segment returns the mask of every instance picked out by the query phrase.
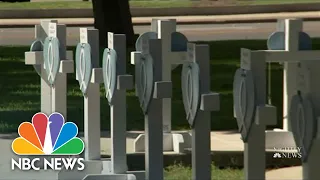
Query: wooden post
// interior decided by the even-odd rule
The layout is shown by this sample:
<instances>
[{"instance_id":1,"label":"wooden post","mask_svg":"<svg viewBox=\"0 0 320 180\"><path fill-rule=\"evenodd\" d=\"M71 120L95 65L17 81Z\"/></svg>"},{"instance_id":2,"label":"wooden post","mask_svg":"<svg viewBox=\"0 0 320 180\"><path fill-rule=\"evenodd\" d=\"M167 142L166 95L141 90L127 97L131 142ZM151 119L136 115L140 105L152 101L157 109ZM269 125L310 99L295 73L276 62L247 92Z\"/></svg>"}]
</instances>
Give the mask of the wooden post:
<instances>
[{"instance_id":1,"label":"wooden post","mask_svg":"<svg viewBox=\"0 0 320 180\"><path fill-rule=\"evenodd\" d=\"M247 140L244 144L244 167L245 179L248 180L265 179L265 166L266 168L265 159L265 126L260 124L252 123L250 133ZM255 90L255 98L256 106L264 106L266 103L266 64L264 60L263 61L264 55L263 53L254 53L249 50L245 49L241 49L241 68L246 70L250 70L252 71Z\"/></svg>"},{"instance_id":2,"label":"wooden post","mask_svg":"<svg viewBox=\"0 0 320 180\"><path fill-rule=\"evenodd\" d=\"M84 96L84 129L86 149L85 150L85 160L100 160L101 156L100 135L100 116L101 118L100 111L100 85L102 78L102 70L99 64L99 31L96 29L80 28L80 43L86 43L90 45L91 49L91 55L92 73L91 77L95 77L100 76L100 82L91 81L88 85L87 93ZM97 74L100 72L100 75Z\"/></svg>"},{"instance_id":3,"label":"wooden post","mask_svg":"<svg viewBox=\"0 0 320 180\"><path fill-rule=\"evenodd\" d=\"M114 98L113 103L110 107L111 129L111 169L112 173L127 173L126 144L126 89L116 89L114 93ZM121 34L115 34L108 32L108 48L113 49L117 52L117 75L125 75L126 71L126 39L125 35Z\"/></svg>"},{"instance_id":4,"label":"wooden post","mask_svg":"<svg viewBox=\"0 0 320 180\"><path fill-rule=\"evenodd\" d=\"M291 97L295 94L296 80L294 74L298 73L297 72L297 63L288 62L284 62L283 91L283 129L287 131L291 131L290 122L288 118L289 109L291 101ZM285 33L285 51L291 52L298 51L299 51L299 33L302 32L303 23L302 20L292 19L287 19L281 23L285 23L284 27ZM280 25L279 28L284 26Z\"/></svg>"}]
</instances>

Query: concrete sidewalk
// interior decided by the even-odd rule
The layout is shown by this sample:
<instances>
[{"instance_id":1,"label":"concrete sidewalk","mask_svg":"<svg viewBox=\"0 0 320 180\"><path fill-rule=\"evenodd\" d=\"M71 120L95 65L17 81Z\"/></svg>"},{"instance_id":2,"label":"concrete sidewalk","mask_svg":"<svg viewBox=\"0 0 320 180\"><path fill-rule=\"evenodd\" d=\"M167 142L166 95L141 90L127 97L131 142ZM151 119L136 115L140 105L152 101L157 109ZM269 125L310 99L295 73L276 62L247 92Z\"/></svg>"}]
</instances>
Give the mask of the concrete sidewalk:
<instances>
[{"instance_id":1,"label":"concrete sidewalk","mask_svg":"<svg viewBox=\"0 0 320 180\"><path fill-rule=\"evenodd\" d=\"M282 168L274 170L268 171L266 174L266 180L301 180L302 178L302 167L300 166L296 166L294 167Z\"/></svg>"},{"instance_id":2,"label":"concrete sidewalk","mask_svg":"<svg viewBox=\"0 0 320 180\"><path fill-rule=\"evenodd\" d=\"M218 132L211 132L211 139L212 161L219 166L243 166L243 143L240 139L240 134L233 131L222 131ZM28 172L23 172L15 171L13 174L10 168L10 162L11 158L16 158L11 149L11 142L18 136L15 134L11 135L0 135L0 150L1 154L0 159L0 180L6 180L10 179L21 180L21 179L28 180L24 177L28 177L34 180L41 180L50 179L54 180L57 175L57 172L46 172L42 171ZM133 153L133 140L142 132L127 132L127 151L128 155L127 157L129 170L144 170L144 153ZM296 180L301 179L301 167L297 167L295 168L286 168L275 170L266 170L266 174L267 180ZM299 159L289 159L273 158L274 150L266 150L266 159L267 169L271 169L271 165L298 166L301 164ZM190 153L186 152L185 154L177 154L173 152L166 152L164 155L164 166L171 165L175 162L181 162L189 166L191 158ZM102 132L101 145L101 152L104 158L110 155L110 132Z\"/></svg>"},{"instance_id":3,"label":"concrete sidewalk","mask_svg":"<svg viewBox=\"0 0 320 180\"><path fill-rule=\"evenodd\" d=\"M259 22L267 22L276 21L277 19L296 18L301 18L305 20L320 20L320 11L314 11L312 12L303 12L281 13L276 13L254 14L250 14L228 15L221 15L199 16L176 16L142 17L133 17L132 20L134 25L143 25L150 24L153 18L162 19L176 19L178 24L197 24L224 23ZM40 23L40 19L0 19L0 27L4 28L5 27L30 27ZM93 18L52 18L58 20L60 24L65 24L69 26L92 26L94 21Z\"/></svg>"}]
</instances>

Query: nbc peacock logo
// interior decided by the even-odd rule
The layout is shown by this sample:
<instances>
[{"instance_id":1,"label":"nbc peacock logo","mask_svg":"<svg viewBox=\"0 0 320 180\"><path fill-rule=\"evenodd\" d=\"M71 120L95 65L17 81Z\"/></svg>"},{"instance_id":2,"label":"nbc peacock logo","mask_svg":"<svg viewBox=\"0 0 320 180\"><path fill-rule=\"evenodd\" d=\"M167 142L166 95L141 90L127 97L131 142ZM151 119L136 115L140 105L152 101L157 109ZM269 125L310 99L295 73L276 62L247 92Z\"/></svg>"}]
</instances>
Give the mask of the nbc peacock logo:
<instances>
[{"instance_id":1,"label":"nbc peacock logo","mask_svg":"<svg viewBox=\"0 0 320 180\"><path fill-rule=\"evenodd\" d=\"M28 122L22 122L18 128L18 133L20 137L16 138L12 143L12 149L15 154L20 155L57 155L61 156L65 155L72 156L81 154L84 150L84 143L81 139L77 137L78 133L78 128L76 124L72 122L66 122L62 114L55 112L48 117L45 113L36 113L32 118L32 123ZM51 158L51 160L44 159L44 163L51 167L58 167L53 165L56 163L60 163L65 166L72 166L71 169L72 169L75 163L82 164L83 158ZM40 169L36 167L36 161L40 161L40 158L35 158L31 160L27 158L19 158L18 162L12 159L12 167L14 170L14 165L21 169L25 170L34 169ZM29 164L28 168L22 168Z\"/></svg>"}]
</instances>

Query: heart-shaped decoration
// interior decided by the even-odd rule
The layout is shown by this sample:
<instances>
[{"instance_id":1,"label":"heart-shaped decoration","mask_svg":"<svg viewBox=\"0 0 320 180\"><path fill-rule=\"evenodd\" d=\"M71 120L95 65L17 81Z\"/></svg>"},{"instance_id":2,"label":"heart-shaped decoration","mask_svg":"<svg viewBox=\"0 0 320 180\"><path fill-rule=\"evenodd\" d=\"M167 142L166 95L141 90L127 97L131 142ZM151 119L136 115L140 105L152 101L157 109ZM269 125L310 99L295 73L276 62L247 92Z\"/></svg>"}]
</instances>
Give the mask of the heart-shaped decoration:
<instances>
[{"instance_id":1,"label":"heart-shaped decoration","mask_svg":"<svg viewBox=\"0 0 320 180\"><path fill-rule=\"evenodd\" d=\"M187 62L183 64L181 79L182 97L182 98L186 114L186 118L190 126L194 126L194 121L198 112L200 104L200 82L199 84L200 78L200 70L198 64L195 62Z\"/></svg>"},{"instance_id":2,"label":"heart-shaped decoration","mask_svg":"<svg viewBox=\"0 0 320 180\"><path fill-rule=\"evenodd\" d=\"M254 116L256 107L255 100L255 94L253 76L252 72L249 70L245 70L240 68L236 72L234 78L233 87L233 91L234 111L235 115L239 129L240 134L241 132L241 137L244 142L247 142L248 136L252 125L254 121Z\"/></svg>"},{"instance_id":3,"label":"heart-shaped decoration","mask_svg":"<svg viewBox=\"0 0 320 180\"><path fill-rule=\"evenodd\" d=\"M316 129L317 125L316 120L314 117L312 104L309 99L306 95L303 96L299 94L296 95L292 97L289 112L289 117L295 142L298 147L301 147L302 159L303 163L307 161L310 150L312 148L312 144L316 134Z\"/></svg>"},{"instance_id":4,"label":"heart-shaped decoration","mask_svg":"<svg viewBox=\"0 0 320 180\"><path fill-rule=\"evenodd\" d=\"M136 51L139 51L143 53L141 54L145 54L149 53L149 40L154 39L159 39L157 38L158 34L155 32L146 32L142 34L141 34L136 41L135 48L136 46Z\"/></svg>"},{"instance_id":5,"label":"heart-shaped decoration","mask_svg":"<svg viewBox=\"0 0 320 180\"><path fill-rule=\"evenodd\" d=\"M181 52L185 51L185 52L187 51L187 47L188 41L187 37L183 34L179 32L173 32L171 35L171 51L174 52ZM172 64L172 70L173 70L180 65L176 64Z\"/></svg>"},{"instance_id":6,"label":"heart-shaped decoration","mask_svg":"<svg viewBox=\"0 0 320 180\"><path fill-rule=\"evenodd\" d=\"M187 47L188 41L187 37L183 34L179 32L173 32L171 35L171 50L172 52L176 52L187 51Z\"/></svg>"},{"instance_id":7,"label":"heart-shaped decoration","mask_svg":"<svg viewBox=\"0 0 320 180\"><path fill-rule=\"evenodd\" d=\"M103 55L103 77L106 94L106 98L108 99L109 104L112 104L113 97L117 87L117 54L115 50L113 49L105 48Z\"/></svg>"},{"instance_id":8,"label":"heart-shaped decoration","mask_svg":"<svg viewBox=\"0 0 320 180\"><path fill-rule=\"evenodd\" d=\"M80 43L77 45L76 52L76 72L78 77L78 81L80 86L80 90L81 90L83 94L86 94L91 79L92 71L91 51L91 47L90 44L86 43Z\"/></svg>"},{"instance_id":9,"label":"heart-shaped decoration","mask_svg":"<svg viewBox=\"0 0 320 180\"><path fill-rule=\"evenodd\" d=\"M53 37L47 37L44 42L44 50L43 55L44 53L44 65L47 75L47 79L49 84L52 86L54 85L56 77L59 71L60 65L60 60L59 47L60 47L58 38Z\"/></svg>"},{"instance_id":10,"label":"heart-shaped decoration","mask_svg":"<svg viewBox=\"0 0 320 180\"><path fill-rule=\"evenodd\" d=\"M148 109L153 96L154 86L154 79L153 60L150 54L145 54L141 56L141 59L136 60L135 69L136 74L135 78L136 84L136 89L140 104L140 106L142 109L144 114L148 114Z\"/></svg>"},{"instance_id":11,"label":"heart-shaped decoration","mask_svg":"<svg viewBox=\"0 0 320 180\"><path fill-rule=\"evenodd\" d=\"M280 31L276 31L270 35L267 41L267 45L269 50L285 50L285 33ZM303 32L300 32L299 35L299 50L311 50L312 48L312 42L310 37L307 33Z\"/></svg>"},{"instance_id":12,"label":"heart-shaped decoration","mask_svg":"<svg viewBox=\"0 0 320 180\"><path fill-rule=\"evenodd\" d=\"M43 51L43 42L42 44L41 40L37 40L39 39L35 40L31 45L30 48L30 52ZM34 68L38 75L41 76L41 65L33 65Z\"/></svg>"}]
</instances>

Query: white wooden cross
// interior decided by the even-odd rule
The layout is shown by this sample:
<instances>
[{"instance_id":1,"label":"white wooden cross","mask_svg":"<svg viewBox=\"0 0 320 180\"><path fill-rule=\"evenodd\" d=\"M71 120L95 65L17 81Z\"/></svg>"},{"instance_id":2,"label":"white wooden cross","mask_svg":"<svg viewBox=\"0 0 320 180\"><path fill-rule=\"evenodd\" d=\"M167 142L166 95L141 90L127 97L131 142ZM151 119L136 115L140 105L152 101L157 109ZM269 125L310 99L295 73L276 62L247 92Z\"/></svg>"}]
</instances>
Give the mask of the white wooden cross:
<instances>
[{"instance_id":1,"label":"white wooden cross","mask_svg":"<svg viewBox=\"0 0 320 180\"><path fill-rule=\"evenodd\" d=\"M254 121L251 126L250 133L247 140L244 145L244 171L246 180L265 179L265 168L266 164L265 159L265 133L266 125L272 125L276 124L276 108L273 106L266 105L266 60L267 54L273 52L259 51L251 51L248 49L241 49L241 69L248 70L252 71L255 92L254 96L256 105L256 113L254 117Z\"/></svg>"},{"instance_id":2,"label":"white wooden cross","mask_svg":"<svg viewBox=\"0 0 320 180\"><path fill-rule=\"evenodd\" d=\"M126 126L127 122L127 111L126 90L133 88L133 76L126 74L126 36L123 34L115 34L108 31L108 48L116 51L117 55L117 68L116 66L117 76L116 89L114 92L112 103L110 106L110 110L111 140L110 144L111 154L111 158L109 162L104 163L104 168L102 174L106 174L99 177L102 179L117 179L129 179L133 177L138 180L144 179L145 171L128 171L127 163L126 142L127 130Z\"/></svg>"},{"instance_id":3,"label":"white wooden cross","mask_svg":"<svg viewBox=\"0 0 320 180\"><path fill-rule=\"evenodd\" d=\"M41 112L49 115L54 112L58 112L62 114L66 119L67 111L67 104L66 100L67 92L67 80L66 73L73 73L74 69L74 64L72 59L73 55L73 51L66 51L66 25L60 24L55 20L41 20L41 24L35 26L36 32L35 37L39 39L43 42L46 37L58 37L60 44L60 59L61 57L59 73L56 78L55 85L54 87L51 87L47 80L47 75L43 66L44 62L43 51L33 52L25 52L25 64L30 65L41 65Z\"/></svg>"},{"instance_id":4,"label":"white wooden cross","mask_svg":"<svg viewBox=\"0 0 320 180\"><path fill-rule=\"evenodd\" d=\"M291 98L295 93L294 89L297 87L295 75L297 72L297 63L301 61L310 60L317 60L320 51L315 51L309 50L305 51L299 51L299 33L302 32L302 20L296 19L287 19L280 23L278 29L284 29L285 33L285 50L271 50L265 51L265 62L283 62L284 66L283 101L283 130L287 131L291 131L290 125L290 121L288 119L288 115L289 107L291 100Z\"/></svg>"},{"instance_id":5,"label":"white wooden cross","mask_svg":"<svg viewBox=\"0 0 320 180\"><path fill-rule=\"evenodd\" d=\"M100 160L101 156L100 139L100 116L101 118L100 111L100 83L103 83L103 76L102 69L99 64L100 59L99 58L99 33L97 29L80 28L80 43L86 43L90 44L91 50L92 73L91 76L91 83L89 83L87 92L84 96L84 129L86 149L85 150L85 160Z\"/></svg>"},{"instance_id":6,"label":"white wooden cross","mask_svg":"<svg viewBox=\"0 0 320 180\"><path fill-rule=\"evenodd\" d=\"M171 36L173 32L176 32L176 19L165 20L153 19L151 26L151 31L158 33L158 39L161 39L162 48L161 52L162 58L162 81L171 81L171 76L172 70L178 65L183 63L186 59L187 55L187 51L177 52L172 52L171 50L172 36ZM171 118L172 120L172 109L171 98L163 98L162 101L162 111L163 133L164 131L163 138L163 151L174 151L179 153L183 152L185 148L191 147L191 136L188 132L180 133L172 133ZM144 134L140 134L136 139L134 143L134 152L142 152L145 150L144 141Z\"/></svg>"},{"instance_id":7,"label":"white wooden cross","mask_svg":"<svg viewBox=\"0 0 320 180\"><path fill-rule=\"evenodd\" d=\"M297 86L294 90L295 92L300 91L301 94L308 97L312 104L313 113L311 116L316 119L305 119L305 121L315 121L316 127L312 127L316 129L314 140L313 139L311 148L309 152L307 161L302 163L303 173L302 172L304 180L314 179L318 179L320 176L320 172L318 167L320 159L318 154L320 151L320 102L318 97L320 93L320 88L319 79L320 73L319 69L320 65L320 57L317 61L305 61L300 63L300 67L297 68L297 74L295 75ZM303 125L299 125L299 128L304 128ZM309 129L302 130L307 133ZM307 117L311 117L308 114Z\"/></svg>"},{"instance_id":8,"label":"white wooden cross","mask_svg":"<svg viewBox=\"0 0 320 180\"><path fill-rule=\"evenodd\" d=\"M288 19L285 22L286 32L285 30L286 38L286 50L262 50L258 51L242 50L241 63L241 68L246 69L253 70L254 75L257 98L261 98L257 102L259 106L265 104L265 68L263 64L267 62L281 62L285 63L285 75L284 82L286 83L285 88L287 98L284 106L287 110L286 113L288 113L288 107L291 97L296 93L297 85L297 63L301 62L302 63L309 61L319 61L320 51L318 50L299 51L298 48L299 33L301 30L301 21ZM264 156L265 150L265 127L260 127L256 122L253 126L248 141L245 145L245 170L246 178L253 179L259 179L264 178L265 159L258 158ZM260 113L259 107L256 118L265 125L270 125L276 123L276 119L275 114L271 118L269 114L273 114L275 113ZM265 122L266 118L264 117L268 117L268 122ZM264 91L264 95L260 94ZM285 126L288 127L289 123Z\"/></svg>"},{"instance_id":9,"label":"white wooden cross","mask_svg":"<svg viewBox=\"0 0 320 180\"><path fill-rule=\"evenodd\" d=\"M85 170L81 171L74 170L74 171L67 170L63 170L58 173L59 180L82 179L89 174L101 174L103 167L103 161L101 161L101 145L100 140L101 136L100 129L101 118L100 111L100 83L103 83L103 75L102 68L99 68L99 51L99 33L97 29L80 28L80 43L88 43L91 48L91 56L92 70L91 79L86 93L84 96L84 136L85 148L84 152L85 166ZM79 76L76 73L76 79L78 80Z\"/></svg>"},{"instance_id":10,"label":"white wooden cross","mask_svg":"<svg viewBox=\"0 0 320 180\"><path fill-rule=\"evenodd\" d=\"M296 74L297 70L297 63L295 62L284 62L283 65L284 65L283 86L283 130L287 131L291 131L290 122L288 119L289 106L291 101L291 97L295 94L294 89L296 85L296 80L294 74ZM277 25L277 30L285 32L285 50L283 51L290 52L295 52L299 50L299 33L303 31L303 21L299 19L288 19L280 21L279 21ZM288 60L290 59L285 59Z\"/></svg>"},{"instance_id":11,"label":"white wooden cross","mask_svg":"<svg viewBox=\"0 0 320 180\"><path fill-rule=\"evenodd\" d=\"M162 59L163 57L162 66L162 75L163 81L171 81L171 75L173 67L176 65L182 64L186 59L186 52L172 52L171 49L171 41L172 43L171 34L176 31L176 20L173 19L169 20L161 20L153 19L152 22L152 29L153 31L158 33L158 38L162 40ZM172 129L171 126L172 111L171 113L172 107L171 102L171 98L167 98L162 100L163 102L163 129L164 133L170 133Z\"/></svg>"},{"instance_id":12,"label":"white wooden cross","mask_svg":"<svg viewBox=\"0 0 320 180\"><path fill-rule=\"evenodd\" d=\"M197 115L194 121L194 125L192 129L192 179L198 180L199 179L211 179L211 132L211 111L218 111L220 108L220 98L219 93L211 92L210 87L210 53L210 49L208 45L199 45L192 43L188 43L188 61L197 63L199 67L200 71L199 77L202 81L199 83L200 93L200 106L198 110Z\"/></svg>"}]
</instances>

